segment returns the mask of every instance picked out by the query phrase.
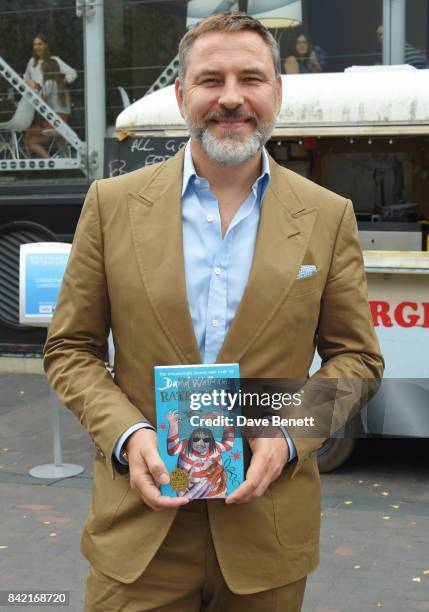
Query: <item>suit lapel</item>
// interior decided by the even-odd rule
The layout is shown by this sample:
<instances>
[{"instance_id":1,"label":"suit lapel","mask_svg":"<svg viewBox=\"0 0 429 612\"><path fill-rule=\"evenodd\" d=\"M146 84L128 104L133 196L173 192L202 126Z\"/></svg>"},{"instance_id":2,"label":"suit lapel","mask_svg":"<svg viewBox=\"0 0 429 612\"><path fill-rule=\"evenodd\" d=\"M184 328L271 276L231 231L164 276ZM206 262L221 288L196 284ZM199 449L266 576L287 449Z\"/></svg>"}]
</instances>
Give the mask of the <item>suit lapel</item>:
<instances>
[{"instance_id":1,"label":"suit lapel","mask_svg":"<svg viewBox=\"0 0 429 612\"><path fill-rule=\"evenodd\" d=\"M137 193L128 193L128 204L132 235L141 277L157 318L182 363L202 363L188 306L184 266L181 193L183 162L183 149L176 156L161 166L157 174ZM316 216L317 210L305 207L291 187L285 172L271 160L271 181L263 203L252 267L243 297L217 359L218 363L239 361L250 346L263 331L292 287L308 246Z\"/></svg>"},{"instance_id":2,"label":"suit lapel","mask_svg":"<svg viewBox=\"0 0 429 612\"><path fill-rule=\"evenodd\" d=\"M132 235L141 277L151 303L158 320L180 359L184 363L200 363L201 359L188 306L184 266L181 198L183 151L164 164L149 184L144 186L138 194L128 193L128 206Z\"/></svg>"},{"instance_id":3,"label":"suit lapel","mask_svg":"<svg viewBox=\"0 0 429 612\"><path fill-rule=\"evenodd\" d=\"M261 210L261 215L253 262L247 285L241 302L217 359L217 363L238 362L249 347L263 331L292 287L306 251L318 210L306 208L292 189L284 171L272 161L270 165L271 179Z\"/></svg>"}]
</instances>

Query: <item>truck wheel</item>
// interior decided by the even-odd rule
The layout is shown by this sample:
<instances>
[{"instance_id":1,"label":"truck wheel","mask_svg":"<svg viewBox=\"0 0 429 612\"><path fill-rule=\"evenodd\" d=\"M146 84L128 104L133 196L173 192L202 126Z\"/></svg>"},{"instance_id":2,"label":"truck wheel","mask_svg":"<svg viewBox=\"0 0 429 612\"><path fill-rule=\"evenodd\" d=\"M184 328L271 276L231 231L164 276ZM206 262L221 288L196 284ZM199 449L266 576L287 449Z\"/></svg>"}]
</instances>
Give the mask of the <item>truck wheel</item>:
<instances>
[{"instance_id":1,"label":"truck wheel","mask_svg":"<svg viewBox=\"0 0 429 612\"><path fill-rule=\"evenodd\" d=\"M319 470L320 473L327 473L332 471L339 467L352 453L356 445L356 438L329 438L318 451L317 457Z\"/></svg>"}]
</instances>

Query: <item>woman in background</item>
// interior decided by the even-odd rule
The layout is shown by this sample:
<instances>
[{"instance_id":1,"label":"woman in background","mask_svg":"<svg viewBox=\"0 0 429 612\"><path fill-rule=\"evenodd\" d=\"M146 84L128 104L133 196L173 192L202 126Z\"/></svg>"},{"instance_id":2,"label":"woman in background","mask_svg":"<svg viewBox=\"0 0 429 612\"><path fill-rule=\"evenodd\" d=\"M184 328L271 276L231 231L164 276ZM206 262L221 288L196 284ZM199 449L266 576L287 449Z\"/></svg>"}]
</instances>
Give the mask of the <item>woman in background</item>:
<instances>
[{"instance_id":1,"label":"woman in background","mask_svg":"<svg viewBox=\"0 0 429 612\"><path fill-rule=\"evenodd\" d=\"M33 40L33 54L27 64L23 77L25 81L37 94L42 95L44 84L44 75L42 67L44 62L50 59L54 60L57 65L56 69L62 81L63 87L75 81L78 75L76 71L57 56L50 56L49 46L46 38L43 33L38 33ZM25 132L25 143L28 155L35 152L34 147L41 138L41 128L43 124L43 118L36 112L31 128ZM43 151L47 154L42 157L49 157L46 151L42 148L37 147L37 154Z\"/></svg>"},{"instance_id":2,"label":"woman in background","mask_svg":"<svg viewBox=\"0 0 429 612\"><path fill-rule=\"evenodd\" d=\"M46 38L42 33L38 33L33 40L33 54L28 63L24 75L24 79L29 86L39 92L43 86L43 80L42 63L51 57L48 43ZM59 71L63 77L64 83L69 84L76 80L78 73L57 56L52 56L59 66Z\"/></svg>"},{"instance_id":3,"label":"woman in background","mask_svg":"<svg viewBox=\"0 0 429 612\"><path fill-rule=\"evenodd\" d=\"M286 74L298 74L319 73L322 71L316 55L312 49L311 44L306 34L299 28L292 32L288 38L288 43L285 62L284 66Z\"/></svg>"},{"instance_id":4,"label":"woman in background","mask_svg":"<svg viewBox=\"0 0 429 612\"><path fill-rule=\"evenodd\" d=\"M71 110L69 93L67 88L57 60L52 57L42 62L43 86L40 93L41 96L54 111L66 122L68 122ZM50 129L54 127L45 120L40 127L31 128L27 133L26 143L30 152L41 158L49 158L49 155L43 145L47 143L51 140L51 136L43 134L43 130Z\"/></svg>"}]
</instances>

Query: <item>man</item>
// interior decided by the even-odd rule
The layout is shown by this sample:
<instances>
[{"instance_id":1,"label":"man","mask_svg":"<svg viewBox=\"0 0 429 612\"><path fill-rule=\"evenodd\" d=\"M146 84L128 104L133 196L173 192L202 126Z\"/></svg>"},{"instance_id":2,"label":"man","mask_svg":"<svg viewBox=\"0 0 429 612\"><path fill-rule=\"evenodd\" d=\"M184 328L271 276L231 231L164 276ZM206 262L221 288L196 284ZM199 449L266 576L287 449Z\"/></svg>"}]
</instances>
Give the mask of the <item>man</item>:
<instances>
[{"instance_id":1,"label":"man","mask_svg":"<svg viewBox=\"0 0 429 612\"><path fill-rule=\"evenodd\" d=\"M45 352L45 367L52 384L89 432L96 444L93 501L82 538L82 551L91 563L86 600L87 612L162 610L174 612L240 610L295 612L301 609L307 574L317 566L319 553L320 487L315 453L324 438L256 438L248 441L252 456L244 484L227 499L195 500L162 497L157 486L169 479L156 448L153 366L162 364L239 363L243 378L306 378L313 357L315 337L324 362L318 377L379 378L383 366L368 309L364 271L351 203L278 166L262 148L272 131L281 102L278 50L273 37L259 22L239 12L211 16L186 33L179 46L180 68L176 88L177 100L192 137L185 150L166 162L117 178L94 182L86 199ZM116 345L114 382L105 367L106 339L111 326Z\"/></svg>"},{"instance_id":2,"label":"man","mask_svg":"<svg viewBox=\"0 0 429 612\"><path fill-rule=\"evenodd\" d=\"M404 63L412 66L418 69L425 69L428 67L427 63L427 59L422 52L407 42L405 42L404 49ZM377 35L381 46L383 46L384 29L383 25L379 25L377 29Z\"/></svg>"}]
</instances>

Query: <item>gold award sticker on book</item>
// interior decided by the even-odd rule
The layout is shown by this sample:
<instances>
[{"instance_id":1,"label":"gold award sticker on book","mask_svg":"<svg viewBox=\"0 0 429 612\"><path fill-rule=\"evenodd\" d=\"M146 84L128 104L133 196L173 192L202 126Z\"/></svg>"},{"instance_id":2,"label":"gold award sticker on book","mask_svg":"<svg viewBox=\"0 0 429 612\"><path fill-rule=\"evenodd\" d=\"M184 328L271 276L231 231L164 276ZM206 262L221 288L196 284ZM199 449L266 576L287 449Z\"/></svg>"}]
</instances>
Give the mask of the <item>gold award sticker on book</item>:
<instances>
[{"instance_id":1,"label":"gold award sticker on book","mask_svg":"<svg viewBox=\"0 0 429 612\"><path fill-rule=\"evenodd\" d=\"M182 469L178 468L170 472L170 486L178 493L184 493L189 485L189 476L188 472Z\"/></svg>"}]
</instances>

